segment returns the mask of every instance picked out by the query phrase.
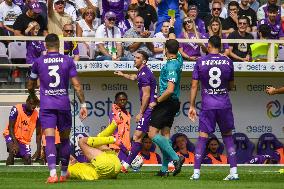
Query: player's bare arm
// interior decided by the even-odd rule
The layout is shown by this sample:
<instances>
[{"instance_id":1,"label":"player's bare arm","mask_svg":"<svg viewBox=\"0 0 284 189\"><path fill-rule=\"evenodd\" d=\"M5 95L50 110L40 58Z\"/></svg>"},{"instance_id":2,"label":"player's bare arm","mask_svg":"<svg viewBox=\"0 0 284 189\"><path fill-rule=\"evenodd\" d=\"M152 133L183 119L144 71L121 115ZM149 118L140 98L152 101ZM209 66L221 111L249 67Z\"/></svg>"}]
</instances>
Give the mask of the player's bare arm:
<instances>
[{"instance_id":1,"label":"player's bare arm","mask_svg":"<svg viewBox=\"0 0 284 189\"><path fill-rule=\"evenodd\" d=\"M166 100L174 93L175 83L174 83L170 81L168 81L168 85L166 90L164 91L160 97L158 97L157 102L159 103Z\"/></svg>"},{"instance_id":2,"label":"player's bare arm","mask_svg":"<svg viewBox=\"0 0 284 189\"><path fill-rule=\"evenodd\" d=\"M41 152L41 141L42 137L41 126L38 120L36 127L36 139L37 149L35 153L36 154L34 154L32 159L35 159L40 158Z\"/></svg>"},{"instance_id":3,"label":"player's bare arm","mask_svg":"<svg viewBox=\"0 0 284 189\"><path fill-rule=\"evenodd\" d=\"M197 94L198 84L198 80L192 80L191 88L190 101L190 108L188 114L189 119L193 122L195 122L197 116L195 107L195 103Z\"/></svg>"},{"instance_id":4,"label":"player's bare arm","mask_svg":"<svg viewBox=\"0 0 284 189\"><path fill-rule=\"evenodd\" d=\"M29 79L27 84L27 88L29 92L30 93L34 93L35 91L35 89L37 85L37 80L35 80Z\"/></svg>"},{"instance_id":5,"label":"player's bare arm","mask_svg":"<svg viewBox=\"0 0 284 189\"><path fill-rule=\"evenodd\" d=\"M125 78L133 81L137 80L137 75L135 74L126 74L121 71L115 71L114 74L120 76L124 77Z\"/></svg>"},{"instance_id":6,"label":"player's bare arm","mask_svg":"<svg viewBox=\"0 0 284 189\"><path fill-rule=\"evenodd\" d=\"M146 110L149 105L150 95L150 86L144 86L146 87L142 87L143 94L142 98L142 102L141 105L140 110L136 117L136 122L140 122L139 121L143 115L144 111Z\"/></svg>"},{"instance_id":7,"label":"player's bare arm","mask_svg":"<svg viewBox=\"0 0 284 189\"><path fill-rule=\"evenodd\" d=\"M170 27L169 39L176 39L176 36L174 32L171 32L171 28L174 29L175 19L176 18L171 18L170 20L169 29Z\"/></svg>"},{"instance_id":8,"label":"player's bare arm","mask_svg":"<svg viewBox=\"0 0 284 189\"><path fill-rule=\"evenodd\" d=\"M9 120L9 133L13 141L13 145L11 150L13 151L14 155L15 155L17 154L19 150L19 146L17 140L15 136L15 132L14 131L16 120Z\"/></svg>"},{"instance_id":9,"label":"player's bare arm","mask_svg":"<svg viewBox=\"0 0 284 189\"><path fill-rule=\"evenodd\" d=\"M87 112L85 100L84 94L79 80L77 77L73 77L72 79L71 77L71 81L76 93L76 95L78 98L81 104L80 116L82 120L86 118L87 116Z\"/></svg>"},{"instance_id":10,"label":"player's bare arm","mask_svg":"<svg viewBox=\"0 0 284 189\"><path fill-rule=\"evenodd\" d=\"M280 94L284 94L284 87L278 88L271 87L267 87L266 92L267 94L271 95Z\"/></svg>"}]
</instances>

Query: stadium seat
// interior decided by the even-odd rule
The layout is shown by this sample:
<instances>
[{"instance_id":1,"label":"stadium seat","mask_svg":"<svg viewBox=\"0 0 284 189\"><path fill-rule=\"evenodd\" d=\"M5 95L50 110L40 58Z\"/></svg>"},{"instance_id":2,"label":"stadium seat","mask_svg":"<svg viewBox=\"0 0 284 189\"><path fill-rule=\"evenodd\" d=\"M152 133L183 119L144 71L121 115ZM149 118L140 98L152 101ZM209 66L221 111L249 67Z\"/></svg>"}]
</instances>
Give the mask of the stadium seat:
<instances>
[{"instance_id":1,"label":"stadium seat","mask_svg":"<svg viewBox=\"0 0 284 189\"><path fill-rule=\"evenodd\" d=\"M26 59L26 52L27 54L26 46L26 42L10 42L8 46L8 57L10 60L13 59Z\"/></svg>"},{"instance_id":2,"label":"stadium seat","mask_svg":"<svg viewBox=\"0 0 284 189\"><path fill-rule=\"evenodd\" d=\"M85 59L89 60L90 58L90 57L87 52L88 51L84 43L78 43L78 46L80 59Z\"/></svg>"},{"instance_id":3,"label":"stadium seat","mask_svg":"<svg viewBox=\"0 0 284 189\"><path fill-rule=\"evenodd\" d=\"M275 154L275 150L281 147L283 147L283 144L278 140L274 134L270 133L265 133L260 136L257 146L257 155L269 155L273 156Z\"/></svg>"},{"instance_id":4,"label":"stadium seat","mask_svg":"<svg viewBox=\"0 0 284 189\"><path fill-rule=\"evenodd\" d=\"M7 51L7 49L4 43L0 42L0 57L4 57L8 58Z\"/></svg>"},{"instance_id":5,"label":"stadium seat","mask_svg":"<svg viewBox=\"0 0 284 189\"><path fill-rule=\"evenodd\" d=\"M242 164L248 162L252 157L255 146L248 138L244 133L234 133L233 136L234 141L236 149L237 162L238 164Z\"/></svg>"},{"instance_id":6,"label":"stadium seat","mask_svg":"<svg viewBox=\"0 0 284 189\"><path fill-rule=\"evenodd\" d=\"M177 151L177 149L175 145L175 141L178 136L185 136L187 140L187 147L188 151L195 153L194 152L195 148L194 144L190 141L186 135L182 133L178 133L174 134L171 138L171 139L173 146L174 150Z\"/></svg>"},{"instance_id":7,"label":"stadium seat","mask_svg":"<svg viewBox=\"0 0 284 189\"><path fill-rule=\"evenodd\" d=\"M278 61L284 61L284 47L283 46L279 46L278 55L278 59L277 57Z\"/></svg>"}]
</instances>

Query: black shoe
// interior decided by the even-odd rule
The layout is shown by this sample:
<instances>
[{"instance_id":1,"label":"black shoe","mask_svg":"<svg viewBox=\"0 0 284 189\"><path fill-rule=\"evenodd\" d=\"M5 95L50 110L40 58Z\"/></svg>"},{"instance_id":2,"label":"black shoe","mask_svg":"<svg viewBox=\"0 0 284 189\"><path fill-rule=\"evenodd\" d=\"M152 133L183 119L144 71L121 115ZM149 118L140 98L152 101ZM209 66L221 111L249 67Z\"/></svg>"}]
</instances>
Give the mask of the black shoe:
<instances>
[{"instance_id":1,"label":"black shoe","mask_svg":"<svg viewBox=\"0 0 284 189\"><path fill-rule=\"evenodd\" d=\"M182 156L179 156L179 160L174 160L173 163L175 167L175 169L173 173L173 176L175 176L181 172L181 169L183 164L185 160L186 159Z\"/></svg>"},{"instance_id":2,"label":"black shoe","mask_svg":"<svg viewBox=\"0 0 284 189\"><path fill-rule=\"evenodd\" d=\"M164 177L168 177L169 176L169 172L162 172L161 170L159 171L154 175L157 176Z\"/></svg>"}]
</instances>

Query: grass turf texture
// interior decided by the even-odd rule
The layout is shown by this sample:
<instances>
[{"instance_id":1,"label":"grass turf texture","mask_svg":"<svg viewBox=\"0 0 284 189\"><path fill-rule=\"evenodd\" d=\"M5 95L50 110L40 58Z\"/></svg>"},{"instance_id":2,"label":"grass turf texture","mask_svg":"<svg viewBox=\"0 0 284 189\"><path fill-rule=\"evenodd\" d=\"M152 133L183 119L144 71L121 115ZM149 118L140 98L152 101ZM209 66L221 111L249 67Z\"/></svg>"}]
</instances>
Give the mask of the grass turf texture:
<instances>
[{"instance_id":1,"label":"grass turf texture","mask_svg":"<svg viewBox=\"0 0 284 189\"><path fill-rule=\"evenodd\" d=\"M281 167L239 167L238 171L241 180L237 181L225 181L221 180L229 173L229 167L202 167L201 178L199 181L191 181L189 178L193 171L193 167L183 167L182 172L176 177L171 176L166 178L157 177L153 175L159 170L159 167L143 167L140 172L130 172L127 174L120 174L116 180L106 180L90 181L70 180L66 183L52 184L45 184L45 181L49 174L46 167L12 167L0 166L0 189L27 189L34 188L32 189L46 188L69 189L103 189L107 188L120 189L171 189L178 188L197 189L201 188L216 189L214 188L223 189L238 189L242 188L255 189L284 189L284 174L280 174L277 172Z\"/></svg>"}]
</instances>

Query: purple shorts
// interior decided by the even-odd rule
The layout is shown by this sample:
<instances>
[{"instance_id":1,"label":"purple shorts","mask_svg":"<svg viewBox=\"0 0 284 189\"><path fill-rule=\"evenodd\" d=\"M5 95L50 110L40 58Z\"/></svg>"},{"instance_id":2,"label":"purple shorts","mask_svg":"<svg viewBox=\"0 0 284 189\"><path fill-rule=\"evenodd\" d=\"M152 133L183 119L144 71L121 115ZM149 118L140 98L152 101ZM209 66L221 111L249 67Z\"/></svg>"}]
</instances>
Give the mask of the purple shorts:
<instances>
[{"instance_id":1,"label":"purple shorts","mask_svg":"<svg viewBox=\"0 0 284 189\"><path fill-rule=\"evenodd\" d=\"M234 129L235 129L234 124L234 119L231 107L227 109L220 109L206 110L202 110L200 111L199 120L199 131L207 133L211 133L215 132L216 123L217 123L221 132L222 133L230 131Z\"/></svg>"},{"instance_id":2,"label":"purple shorts","mask_svg":"<svg viewBox=\"0 0 284 189\"><path fill-rule=\"evenodd\" d=\"M143 114L143 115L139 121L137 125L136 130L141 131L145 133L148 133L149 129L149 126L151 117L152 109L148 108L147 108Z\"/></svg>"},{"instance_id":3,"label":"purple shorts","mask_svg":"<svg viewBox=\"0 0 284 189\"><path fill-rule=\"evenodd\" d=\"M16 156L17 158L21 158L29 156L31 156L31 150L30 145L23 144L18 141L19 147L19 151L17 155ZM9 152L8 145L8 144L12 142L12 139L10 135L6 135L8 136L5 136L5 140L7 145L7 152Z\"/></svg>"},{"instance_id":4,"label":"purple shorts","mask_svg":"<svg viewBox=\"0 0 284 189\"><path fill-rule=\"evenodd\" d=\"M72 125L72 119L71 110L64 110L46 109L40 109L39 115L42 129L53 128L55 129L57 127L60 133L66 130L71 129Z\"/></svg>"}]
</instances>

